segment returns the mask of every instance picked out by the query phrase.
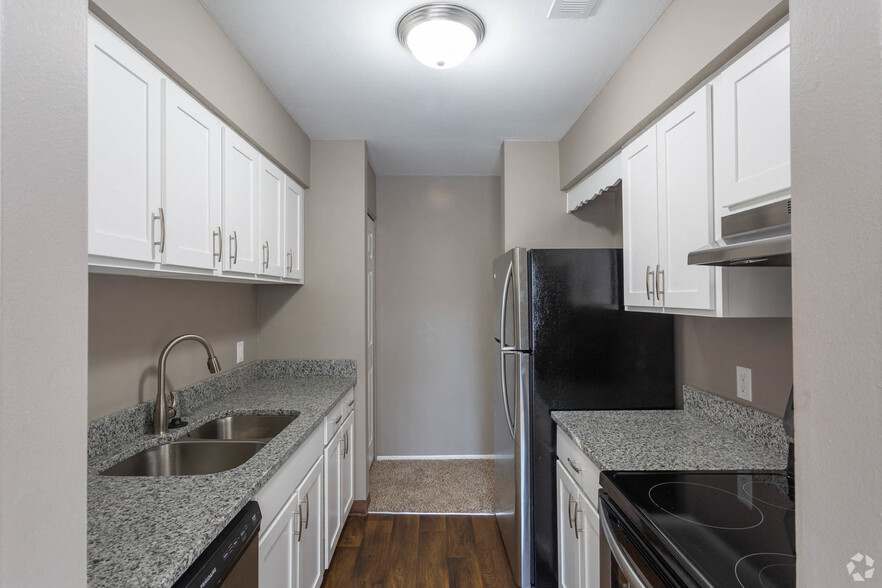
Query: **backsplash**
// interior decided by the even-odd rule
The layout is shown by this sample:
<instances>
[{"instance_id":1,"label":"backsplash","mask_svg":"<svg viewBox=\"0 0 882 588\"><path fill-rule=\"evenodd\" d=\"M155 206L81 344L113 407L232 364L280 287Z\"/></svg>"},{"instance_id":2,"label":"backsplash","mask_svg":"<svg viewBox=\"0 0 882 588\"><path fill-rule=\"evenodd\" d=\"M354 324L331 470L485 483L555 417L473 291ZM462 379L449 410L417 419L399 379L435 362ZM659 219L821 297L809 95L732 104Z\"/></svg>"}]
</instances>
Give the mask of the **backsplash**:
<instances>
[{"instance_id":1,"label":"backsplash","mask_svg":"<svg viewBox=\"0 0 882 588\"><path fill-rule=\"evenodd\" d=\"M186 415L240 388L263 378L356 377L356 362L352 360L259 360L209 377L175 392L179 408L179 415L186 419ZM118 446L145 434L152 434L154 399L89 422L88 434L88 454L90 458L103 453L107 447Z\"/></svg>"}]
</instances>

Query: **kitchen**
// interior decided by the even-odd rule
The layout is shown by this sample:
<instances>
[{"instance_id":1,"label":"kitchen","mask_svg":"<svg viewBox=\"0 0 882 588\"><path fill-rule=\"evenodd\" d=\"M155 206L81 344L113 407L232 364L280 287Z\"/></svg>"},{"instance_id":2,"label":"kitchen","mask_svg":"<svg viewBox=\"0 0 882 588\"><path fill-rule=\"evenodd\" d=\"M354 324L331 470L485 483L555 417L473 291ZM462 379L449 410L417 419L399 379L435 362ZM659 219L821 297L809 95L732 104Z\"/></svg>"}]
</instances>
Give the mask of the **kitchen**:
<instances>
[{"instance_id":1,"label":"kitchen","mask_svg":"<svg viewBox=\"0 0 882 588\"><path fill-rule=\"evenodd\" d=\"M87 6L74 2L50 6L3 3L2 100L2 245L3 397L2 564L0 583L8 585L84 584L87 576L87 449L86 423L156 397L154 367L160 350L184 325L212 341L224 371L236 367L236 343L243 339L245 360L358 358L357 375L365 375L365 208L370 200L370 141L309 140L275 100L231 42L196 2L153 4L98 2L91 7L116 19L184 83L279 162L289 177L306 182L305 286L250 285L87 274ZM792 383L795 397L797 575L800 585L840 585L852 581L845 568L853 554L879 552L878 446L880 329L879 222L879 6L861 2L832 10L825 3L793 2L789 7L792 42L790 99L793 212L793 269L792 372L790 319L674 318L677 383L735 398L735 366L753 367L753 405L780 418ZM572 215L564 214L565 192L609 158L627 135L630 140L788 14L788 6L774 3L720 3L704 8L674 0L562 140L503 142L501 179L446 192L486 194L501 185L504 201L496 207L503 252L511 248L616 247L617 196L603 194ZM401 176L377 174L377 453L383 455L383 432L407 428L383 411L384 334L392 283L383 284L384 199L393 230L395 194L427 194L410 205L428 204L433 185L399 186ZM169 373L175 389L208 377L203 348L187 345L170 354ZM366 383L356 384L355 431L367 430ZM387 362L421 358L400 352L408 334L405 324L386 349ZM366 460L356 461L354 500L367 500ZM355 456L367 455L367 438L355 434ZM438 454L465 454L468 446L437 449ZM57 239L33 240L35 225ZM249 98L229 94L231 84L242 88ZM435 369L450 373L458 366L439 363ZM634 94L641 103L631 106L622 96ZM452 436L467 444L468 429ZM87 335L99 328L108 338ZM401 308L403 318L420 312Z\"/></svg>"}]
</instances>

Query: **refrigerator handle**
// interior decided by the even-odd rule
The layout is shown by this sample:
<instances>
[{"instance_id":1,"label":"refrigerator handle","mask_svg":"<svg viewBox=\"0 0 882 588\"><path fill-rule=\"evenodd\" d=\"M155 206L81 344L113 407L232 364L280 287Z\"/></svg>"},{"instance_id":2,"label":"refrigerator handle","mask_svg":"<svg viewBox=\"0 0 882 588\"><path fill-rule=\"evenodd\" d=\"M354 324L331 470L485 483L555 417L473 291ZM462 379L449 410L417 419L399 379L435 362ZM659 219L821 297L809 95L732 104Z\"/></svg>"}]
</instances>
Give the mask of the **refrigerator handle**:
<instances>
[{"instance_id":1,"label":"refrigerator handle","mask_svg":"<svg viewBox=\"0 0 882 588\"><path fill-rule=\"evenodd\" d=\"M517 355L517 352L509 348L503 347L501 351L500 367L501 387L501 392L504 412L512 439L515 439L515 428L512 417L509 411L508 390L506 378L506 372L505 359L506 355Z\"/></svg>"},{"instance_id":2,"label":"refrigerator handle","mask_svg":"<svg viewBox=\"0 0 882 588\"><path fill-rule=\"evenodd\" d=\"M511 262L508 267L504 281L501 304L499 332L499 340L504 350L506 345L505 336L505 330L507 303L509 286L513 279L513 262Z\"/></svg>"}]
</instances>

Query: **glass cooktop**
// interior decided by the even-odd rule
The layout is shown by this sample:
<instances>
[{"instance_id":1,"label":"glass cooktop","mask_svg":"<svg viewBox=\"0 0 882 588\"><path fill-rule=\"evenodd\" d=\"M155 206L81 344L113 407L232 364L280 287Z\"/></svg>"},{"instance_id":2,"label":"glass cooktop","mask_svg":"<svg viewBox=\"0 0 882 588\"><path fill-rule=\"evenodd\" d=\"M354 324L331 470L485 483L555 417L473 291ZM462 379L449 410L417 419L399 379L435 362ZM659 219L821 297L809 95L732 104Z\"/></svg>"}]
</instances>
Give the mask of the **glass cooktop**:
<instances>
[{"instance_id":1,"label":"glass cooktop","mask_svg":"<svg viewBox=\"0 0 882 588\"><path fill-rule=\"evenodd\" d=\"M605 472L601 477L601 486L634 527L642 542L677 576L688 575L692 581L683 584L744 588L790 588L795 586L795 561L794 508L792 479L782 473L768 472Z\"/></svg>"}]
</instances>

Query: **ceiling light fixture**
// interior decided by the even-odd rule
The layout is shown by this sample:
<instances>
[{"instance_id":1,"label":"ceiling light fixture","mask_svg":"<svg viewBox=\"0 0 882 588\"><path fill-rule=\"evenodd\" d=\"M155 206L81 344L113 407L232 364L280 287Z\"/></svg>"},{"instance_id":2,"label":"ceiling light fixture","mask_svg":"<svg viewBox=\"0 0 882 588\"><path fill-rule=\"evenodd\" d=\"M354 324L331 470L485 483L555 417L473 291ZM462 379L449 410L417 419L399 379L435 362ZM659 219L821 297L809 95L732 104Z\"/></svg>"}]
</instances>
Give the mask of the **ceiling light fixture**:
<instances>
[{"instance_id":1,"label":"ceiling light fixture","mask_svg":"<svg viewBox=\"0 0 882 588\"><path fill-rule=\"evenodd\" d=\"M478 15L467 9L458 5L437 3L424 5L411 10L400 19L397 29L399 42L411 51L418 61L429 67L437 69L449 69L463 62L482 41L485 33L484 23Z\"/></svg>"}]
</instances>

